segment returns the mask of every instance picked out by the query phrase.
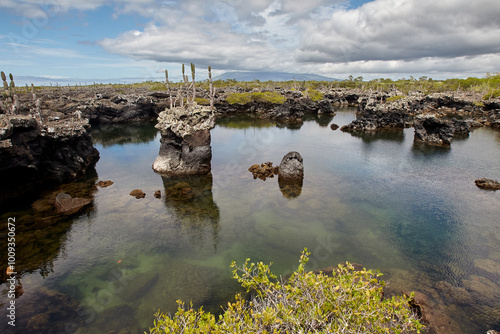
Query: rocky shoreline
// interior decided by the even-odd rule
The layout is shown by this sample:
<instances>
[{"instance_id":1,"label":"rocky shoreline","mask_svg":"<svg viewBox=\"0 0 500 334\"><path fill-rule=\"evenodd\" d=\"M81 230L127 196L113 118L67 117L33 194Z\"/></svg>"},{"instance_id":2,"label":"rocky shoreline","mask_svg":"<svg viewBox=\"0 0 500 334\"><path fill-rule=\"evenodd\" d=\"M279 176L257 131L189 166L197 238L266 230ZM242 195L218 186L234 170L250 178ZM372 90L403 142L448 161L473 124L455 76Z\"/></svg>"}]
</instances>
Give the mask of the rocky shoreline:
<instances>
[{"instance_id":1,"label":"rocky shoreline","mask_svg":"<svg viewBox=\"0 0 500 334\"><path fill-rule=\"evenodd\" d=\"M83 175L98 159L98 152L93 147L89 132L90 124L133 123L155 120L168 108L170 95L164 91L156 91L130 86L114 88L110 86L72 87L45 88L32 94L27 91L18 91L19 101L14 115L4 106L0 106L0 157L3 183L30 184L59 183L73 180ZM287 126L300 127L306 115L335 115L334 106L343 105L358 106L356 120L340 129L355 134L391 129L415 128L415 140L435 145L449 146L454 136L467 136L471 129L485 126L500 130L500 99L482 100L478 94L450 92L426 95L418 91L405 94L397 90L379 91L352 89L334 89L319 91L320 97L312 99L306 91L288 90L277 87L263 91L282 97L283 101L253 100L242 103L228 103L228 97L235 93L251 94L256 92L237 87L224 87L216 90L214 118L238 114L252 114L260 118L274 120ZM196 98L206 102L209 97L209 91L197 87ZM167 140L167 126L159 119L164 133L163 143ZM182 89L172 89L172 96L187 93ZM177 139L170 136L169 143L175 143Z\"/></svg>"},{"instance_id":2,"label":"rocky shoreline","mask_svg":"<svg viewBox=\"0 0 500 334\"><path fill-rule=\"evenodd\" d=\"M93 167L99 158L99 152L93 146L90 134L90 126L87 119L55 117L42 124L31 116L0 114L0 175L0 182L10 192L3 192L0 197L0 201L14 198L18 195L29 192L39 187L73 181L85 175L87 171Z\"/></svg>"},{"instance_id":3,"label":"rocky shoreline","mask_svg":"<svg viewBox=\"0 0 500 334\"><path fill-rule=\"evenodd\" d=\"M468 120L473 127L488 126L500 129L500 97L484 101L479 94L464 92L459 93L453 92L426 94L416 91L405 94L396 90L386 92L343 88L324 90L319 90L323 97L313 99L306 93L296 90L289 90L276 87L258 92L271 92L283 97L283 103L263 100L240 103L229 103L226 98L233 93L255 93L257 90L245 90L240 87L226 87L216 89L215 106L217 116L251 113L263 118L293 122L307 114L333 114L336 105L349 105L358 107L357 117L360 122L370 120L369 125L358 129L368 130L391 127L412 127L413 118L419 115L432 115L438 118L457 118ZM36 93L41 102L41 116L42 120L80 113L82 118L88 119L89 124L135 122L154 120L169 106L169 94L165 91L156 91L143 88L102 86L83 86L54 88ZM30 93L19 94L20 105L15 114L22 115L30 115L35 106ZM196 87L196 99L208 101L209 91ZM185 89L172 89L172 97L177 97ZM8 114L7 110L0 105L0 114Z\"/></svg>"}]
</instances>

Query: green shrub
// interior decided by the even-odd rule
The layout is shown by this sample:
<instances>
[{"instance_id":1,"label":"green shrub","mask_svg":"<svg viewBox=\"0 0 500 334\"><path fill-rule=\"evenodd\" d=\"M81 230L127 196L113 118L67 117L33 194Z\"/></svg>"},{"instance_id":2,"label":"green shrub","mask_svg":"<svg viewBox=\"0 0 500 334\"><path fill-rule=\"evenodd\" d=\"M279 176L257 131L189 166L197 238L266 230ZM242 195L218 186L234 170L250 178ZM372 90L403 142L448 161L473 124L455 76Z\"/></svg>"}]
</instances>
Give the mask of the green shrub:
<instances>
[{"instance_id":1,"label":"green shrub","mask_svg":"<svg viewBox=\"0 0 500 334\"><path fill-rule=\"evenodd\" d=\"M250 93L231 93L226 97L226 101L230 104L244 104L252 102L252 99Z\"/></svg>"},{"instance_id":2,"label":"green shrub","mask_svg":"<svg viewBox=\"0 0 500 334\"><path fill-rule=\"evenodd\" d=\"M403 95L395 95L397 96L392 96L386 99L386 102L391 102L399 100L405 98L405 96Z\"/></svg>"},{"instance_id":3,"label":"green shrub","mask_svg":"<svg viewBox=\"0 0 500 334\"><path fill-rule=\"evenodd\" d=\"M483 95L482 99L485 100L487 100L491 98L496 98L500 97L500 89L496 89L489 92L484 95Z\"/></svg>"},{"instance_id":4,"label":"green shrub","mask_svg":"<svg viewBox=\"0 0 500 334\"><path fill-rule=\"evenodd\" d=\"M324 94L314 89L310 88L306 90L306 94L311 100L316 102L324 99Z\"/></svg>"},{"instance_id":5,"label":"green shrub","mask_svg":"<svg viewBox=\"0 0 500 334\"><path fill-rule=\"evenodd\" d=\"M227 96L226 101L230 104L237 104L235 103L244 104L249 103L254 101L256 102L260 102L278 104L283 104L285 100L285 97L279 94L272 92L254 92L250 93L232 93Z\"/></svg>"},{"instance_id":6,"label":"green shrub","mask_svg":"<svg viewBox=\"0 0 500 334\"><path fill-rule=\"evenodd\" d=\"M195 102L199 105L203 105L205 106L210 105L210 101L206 99L202 98L195 98Z\"/></svg>"},{"instance_id":7,"label":"green shrub","mask_svg":"<svg viewBox=\"0 0 500 334\"><path fill-rule=\"evenodd\" d=\"M381 299L384 282L379 280L381 273L365 270L356 272L350 264L340 265L332 277L305 271L304 267L308 260L308 254L306 248L300 258L300 265L287 281L278 281L267 265L261 263L249 263L249 258L241 268L233 262L230 266L234 268L233 275L247 291L255 291L256 297L248 303L239 293L235 298L235 302L229 304L223 313L217 317L200 309L194 310L191 303L187 309L183 302L178 301L178 309L174 316L166 315L159 312L150 333L275 333L419 333L423 326L409 308L407 297L393 297L389 299Z\"/></svg>"}]
</instances>

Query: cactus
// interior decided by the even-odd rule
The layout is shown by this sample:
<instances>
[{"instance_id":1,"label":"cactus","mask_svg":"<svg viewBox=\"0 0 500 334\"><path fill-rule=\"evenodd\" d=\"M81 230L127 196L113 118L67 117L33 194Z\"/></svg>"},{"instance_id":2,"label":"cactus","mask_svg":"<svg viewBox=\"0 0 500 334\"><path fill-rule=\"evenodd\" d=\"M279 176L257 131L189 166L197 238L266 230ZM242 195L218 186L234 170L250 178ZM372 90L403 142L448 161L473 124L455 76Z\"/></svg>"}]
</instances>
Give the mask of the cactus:
<instances>
[{"instance_id":1,"label":"cactus","mask_svg":"<svg viewBox=\"0 0 500 334\"><path fill-rule=\"evenodd\" d=\"M194 63L191 63L192 80L193 92L192 101L194 104L196 96L195 78L195 67Z\"/></svg>"},{"instance_id":2,"label":"cactus","mask_svg":"<svg viewBox=\"0 0 500 334\"><path fill-rule=\"evenodd\" d=\"M8 85L5 73L2 70L1 75L1 77L3 82L3 86L6 91L9 89L9 85Z\"/></svg>"},{"instance_id":3,"label":"cactus","mask_svg":"<svg viewBox=\"0 0 500 334\"><path fill-rule=\"evenodd\" d=\"M182 88L183 87L179 86L180 103L180 107L183 107L183 95ZM182 76L184 84L186 85L185 69L185 65L183 63L182 66Z\"/></svg>"},{"instance_id":4,"label":"cactus","mask_svg":"<svg viewBox=\"0 0 500 334\"><path fill-rule=\"evenodd\" d=\"M15 84L14 82L12 73L9 74L10 84L7 83L7 78L4 72L2 70L1 72L1 76L3 83L4 90L4 94L6 98L6 104L8 111L9 109L12 114L15 114L16 110L20 108L20 103L18 98L16 94Z\"/></svg>"},{"instance_id":5,"label":"cactus","mask_svg":"<svg viewBox=\"0 0 500 334\"><path fill-rule=\"evenodd\" d=\"M214 107L214 89L212 79L211 66L208 66L209 84L209 89L210 103L210 107L213 111Z\"/></svg>"},{"instance_id":6,"label":"cactus","mask_svg":"<svg viewBox=\"0 0 500 334\"><path fill-rule=\"evenodd\" d=\"M167 89L169 96L170 105L170 109L172 109L172 97L170 87L168 76L168 70L165 70L165 75L166 79Z\"/></svg>"}]
</instances>

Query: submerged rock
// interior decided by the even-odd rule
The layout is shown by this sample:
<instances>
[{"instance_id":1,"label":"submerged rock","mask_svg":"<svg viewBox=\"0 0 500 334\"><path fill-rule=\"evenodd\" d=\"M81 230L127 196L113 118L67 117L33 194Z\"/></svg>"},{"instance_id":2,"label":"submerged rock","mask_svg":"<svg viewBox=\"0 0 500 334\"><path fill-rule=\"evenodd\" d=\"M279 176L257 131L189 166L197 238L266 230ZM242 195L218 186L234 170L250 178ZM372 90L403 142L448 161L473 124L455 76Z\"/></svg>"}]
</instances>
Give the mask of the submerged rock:
<instances>
[{"instance_id":1,"label":"submerged rock","mask_svg":"<svg viewBox=\"0 0 500 334\"><path fill-rule=\"evenodd\" d=\"M115 183L109 180L106 181L100 181L96 183L96 186L103 188L110 186Z\"/></svg>"},{"instance_id":2,"label":"submerged rock","mask_svg":"<svg viewBox=\"0 0 500 334\"><path fill-rule=\"evenodd\" d=\"M140 199L145 197L146 195L143 191L139 189L134 189L136 190L131 191L129 195L136 197L136 199Z\"/></svg>"},{"instance_id":3,"label":"submerged rock","mask_svg":"<svg viewBox=\"0 0 500 334\"><path fill-rule=\"evenodd\" d=\"M462 333L458 324L442 311L433 304L425 294L418 292L414 292L414 298L410 301L410 305L414 312L421 317L421 322L425 324L429 333L440 334L453 334ZM410 296L406 292L405 295Z\"/></svg>"},{"instance_id":4,"label":"submerged rock","mask_svg":"<svg viewBox=\"0 0 500 334\"><path fill-rule=\"evenodd\" d=\"M79 211L92 202L92 199L77 198L73 198L69 195L61 192L56 196L55 203L58 212L66 215L70 215L75 213Z\"/></svg>"},{"instance_id":5,"label":"submerged rock","mask_svg":"<svg viewBox=\"0 0 500 334\"><path fill-rule=\"evenodd\" d=\"M76 328L83 322L78 312L80 306L78 302L67 295L57 291L49 289L44 286L35 290L27 288L26 293L16 300L15 304L16 308L16 315L15 330L11 331L8 329L1 333L38 333L42 334L63 333L73 333ZM5 312L0 312L4 319L5 317ZM0 325L3 330L5 327Z\"/></svg>"},{"instance_id":6,"label":"submerged rock","mask_svg":"<svg viewBox=\"0 0 500 334\"><path fill-rule=\"evenodd\" d=\"M475 180L475 183L479 188L487 190L494 190L492 191L500 190L500 182L495 180L484 178L479 179Z\"/></svg>"}]
</instances>

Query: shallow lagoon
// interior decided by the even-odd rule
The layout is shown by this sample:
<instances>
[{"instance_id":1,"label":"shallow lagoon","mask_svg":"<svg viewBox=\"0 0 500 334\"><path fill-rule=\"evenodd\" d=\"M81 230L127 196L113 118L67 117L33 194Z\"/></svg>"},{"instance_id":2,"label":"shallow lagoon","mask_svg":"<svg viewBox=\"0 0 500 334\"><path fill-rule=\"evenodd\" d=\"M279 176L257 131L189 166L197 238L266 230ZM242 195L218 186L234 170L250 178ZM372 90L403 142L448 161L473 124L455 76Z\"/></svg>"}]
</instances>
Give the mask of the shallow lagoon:
<instances>
[{"instance_id":1,"label":"shallow lagoon","mask_svg":"<svg viewBox=\"0 0 500 334\"><path fill-rule=\"evenodd\" d=\"M95 145L102 155L95 169L99 180L111 180L115 183L107 188L90 189L97 177L67 186L69 190L94 195L94 203L86 212L70 219L54 219L47 233L33 232L32 221L42 219L29 208L32 201L2 215L2 222L10 216L17 216L21 244L20 261L32 261L22 279L24 293L18 300L18 332L38 326L39 332L106 333L110 331L141 333L151 325L156 311L175 311L177 298L217 313L240 287L231 277L230 261L242 263L248 256L254 261L273 262L274 273L285 275L296 268L301 250L306 246L311 252L310 270L349 261L360 263L369 268L380 269L394 291L415 289L425 293L462 326L464 333L481 332L500 326L500 192L481 191L473 182L480 177L500 179L500 132L487 129L475 129L467 139L454 141L449 149L413 144L413 129L358 136L331 130L329 124L347 125L355 116L352 109L344 108L334 117L309 118L300 129L246 117L220 119L212 134L212 178L200 177L177 180L162 178L150 169L159 149L159 135L152 124L101 127L93 130ZM294 197L282 192L276 179L254 180L247 167L270 160L276 165L288 151L299 151L303 157L305 174L303 187ZM148 195L139 200L128 195L132 189L141 189ZM32 309L46 309L50 316L33 315ZM3 320L0 326L2 332L13 332ZM162 190L162 200L152 197L156 190ZM39 300L45 300L45 308L39 306ZM2 304L9 299L2 293ZM5 319L3 305L0 314Z\"/></svg>"}]
</instances>

